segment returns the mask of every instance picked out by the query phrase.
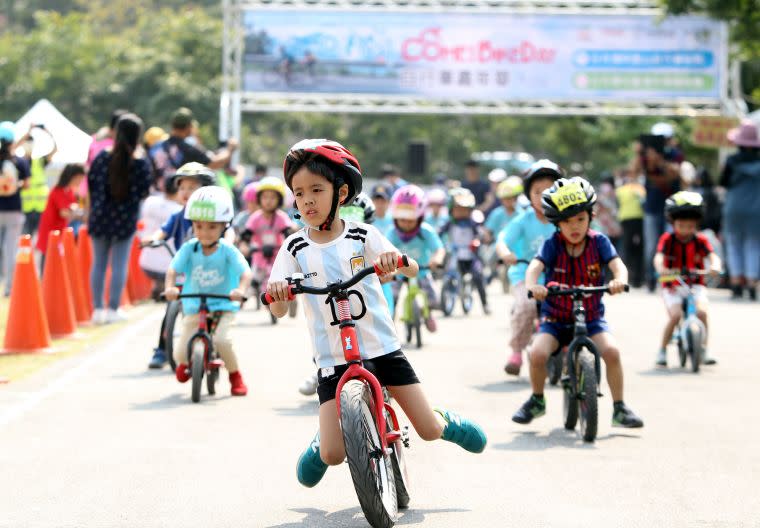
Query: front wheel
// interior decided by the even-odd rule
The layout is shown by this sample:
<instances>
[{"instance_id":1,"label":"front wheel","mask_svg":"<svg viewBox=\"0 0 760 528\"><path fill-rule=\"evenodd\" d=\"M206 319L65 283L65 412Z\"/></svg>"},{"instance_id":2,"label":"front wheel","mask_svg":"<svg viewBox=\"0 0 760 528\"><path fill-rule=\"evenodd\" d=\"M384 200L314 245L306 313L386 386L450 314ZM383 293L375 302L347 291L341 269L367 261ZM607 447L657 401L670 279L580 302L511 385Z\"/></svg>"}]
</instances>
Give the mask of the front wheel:
<instances>
[{"instance_id":1,"label":"front wheel","mask_svg":"<svg viewBox=\"0 0 760 528\"><path fill-rule=\"evenodd\" d=\"M566 354L563 362L564 368L562 379L563 391L563 407L564 427L568 430L574 430L578 420L578 400L576 392L576 388L572 385L569 375L570 369L575 367L568 364L569 360L569 354Z\"/></svg>"},{"instance_id":2,"label":"front wheel","mask_svg":"<svg viewBox=\"0 0 760 528\"><path fill-rule=\"evenodd\" d=\"M553 354L548 358L547 363L547 369L549 381L550 385L556 386L560 380L562 367L562 354L559 350L557 353Z\"/></svg>"},{"instance_id":3,"label":"front wheel","mask_svg":"<svg viewBox=\"0 0 760 528\"><path fill-rule=\"evenodd\" d=\"M450 316L454 309L456 301L457 289L455 279L449 277L445 278L441 292L441 304L442 310L445 316Z\"/></svg>"},{"instance_id":4,"label":"front wheel","mask_svg":"<svg viewBox=\"0 0 760 528\"><path fill-rule=\"evenodd\" d=\"M340 394L341 410L341 423L347 459L355 489L363 512L370 525L376 528L390 528L395 524L398 507L393 464L390 456L383 453L374 415L375 407L369 386L360 380L350 380L344 386Z\"/></svg>"},{"instance_id":5,"label":"front wheel","mask_svg":"<svg viewBox=\"0 0 760 528\"><path fill-rule=\"evenodd\" d=\"M192 401L197 404L200 400L202 383L205 367L204 362L205 348L205 344L202 339L196 339L191 342L191 365L192 387Z\"/></svg>"},{"instance_id":6,"label":"front wheel","mask_svg":"<svg viewBox=\"0 0 760 528\"><path fill-rule=\"evenodd\" d=\"M702 357L702 351L703 335L700 325L692 322L689 325L686 330L686 343L690 360L692 373L699 373Z\"/></svg>"},{"instance_id":7,"label":"front wheel","mask_svg":"<svg viewBox=\"0 0 760 528\"><path fill-rule=\"evenodd\" d=\"M175 328L177 328L177 321L181 316L181 301L177 300L171 301L167 304L165 323L163 330L162 328L165 346L165 352L168 362L174 372L177 366L173 356L174 348L174 338Z\"/></svg>"},{"instance_id":8,"label":"front wheel","mask_svg":"<svg viewBox=\"0 0 760 528\"><path fill-rule=\"evenodd\" d=\"M467 278L462 280L463 282L461 295L462 307L464 313L467 314L471 311L472 307L473 300L472 289L472 284L471 279Z\"/></svg>"},{"instance_id":9,"label":"front wheel","mask_svg":"<svg viewBox=\"0 0 760 528\"><path fill-rule=\"evenodd\" d=\"M598 392L594 356L586 349L581 349L578 356L576 376L577 375L578 388L577 392L580 397L579 404L580 432L585 442L593 442L596 438L598 427Z\"/></svg>"}]
</instances>

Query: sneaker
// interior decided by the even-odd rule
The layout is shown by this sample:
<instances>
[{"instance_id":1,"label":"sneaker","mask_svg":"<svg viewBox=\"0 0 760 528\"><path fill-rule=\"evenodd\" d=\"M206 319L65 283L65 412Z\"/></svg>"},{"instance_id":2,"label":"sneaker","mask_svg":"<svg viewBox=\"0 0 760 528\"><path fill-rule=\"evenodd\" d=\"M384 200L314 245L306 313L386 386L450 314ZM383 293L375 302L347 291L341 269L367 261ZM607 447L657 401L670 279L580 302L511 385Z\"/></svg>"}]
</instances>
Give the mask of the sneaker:
<instances>
[{"instance_id":1,"label":"sneaker","mask_svg":"<svg viewBox=\"0 0 760 528\"><path fill-rule=\"evenodd\" d=\"M743 286L741 285L735 285L731 287L732 295L731 294L731 299L741 299L743 295Z\"/></svg>"},{"instance_id":2,"label":"sneaker","mask_svg":"<svg viewBox=\"0 0 760 528\"><path fill-rule=\"evenodd\" d=\"M522 353L513 353L509 359L504 369L507 374L518 376L520 372L522 361Z\"/></svg>"},{"instance_id":3,"label":"sneaker","mask_svg":"<svg viewBox=\"0 0 760 528\"><path fill-rule=\"evenodd\" d=\"M245 396L248 391L247 387L244 382L240 371L238 371L229 374L229 379L231 386L231 394L234 396Z\"/></svg>"},{"instance_id":4,"label":"sneaker","mask_svg":"<svg viewBox=\"0 0 760 528\"><path fill-rule=\"evenodd\" d=\"M175 373L176 378L180 383L184 383L188 381L191 377L190 371L188 365L184 364L178 364Z\"/></svg>"},{"instance_id":5,"label":"sneaker","mask_svg":"<svg viewBox=\"0 0 760 528\"><path fill-rule=\"evenodd\" d=\"M310 396L316 394L317 390L318 382L318 378L316 372L314 374L305 379L298 389L301 394L305 396Z\"/></svg>"},{"instance_id":6,"label":"sneaker","mask_svg":"<svg viewBox=\"0 0 760 528\"><path fill-rule=\"evenodd\" d=\"M101 325L106 323L106 310L101 308L102 309L95 309L93 313L92 319L92 323L96 325Z\"/></svg>"},{"instance_id":7,"label":"sneaker","mask_svg":"<svg viewBox=\"0 0 760 528\"><path fill-rule=\"evenodd\" d=\"M305 451L300 455L297 465L297 479L303 486L311 488L318 484L324 475L328 467L321 459L319 450L320 444L319 432L318 432Z\"/></svg>"},{"instance_id":8,"label":"sneaker","mask_svg":"<svg viewBox=\"0 0 760 528\"><path fill-rule=\"evenodd\" d=\"M489 306L490 305L483 305L483 311L485 315L489 315L491 314L491 310Z\"/></svg>"},{"instance_id":9,"label":"sneaker","mask_svg":"<svg viewBox=\"0 0 760 528\"><path fill-rule=\"evenodd\" d=\"M702 350L702 363L705 365L714 365L718 362L717 361L714 357L712 357L706 348Z\"/></svg>"},{"instance_id":10,"label":"sneaker","mask_svg":"<svg viewBox=\"0 0 760 528\"><path fill-rule=\"evenodd\" d=\"M126 321L127 317L125 313L120 309L114 310L109 308L106 313L105 320L106 323L116 323Z\"/></svg>"},{"instance_id":11,"label":"sneaker","mask_svg":"<svg viewBox=\"0 0 760 528\"><path fill-rule=\"evenodd\" d=\"M539 397L535 395L532 395L512 417L512 421L521 424L529 424L533 419L545 415L546 405L545 399L543 396Z\"/></svg>"},{"instance_id":12,"label":"sneaker","mask_svg":"<svg viewBox=\"0 0 760 528\"><path fill-rule=\"evenodd\" d=\"M166 364L167 360L164 351L160 348L154 348L154 354L149 364L149 369L161 369Z\"/></svg>"},{"instance_id":13,"label":"sneaker","mask_svg":"<svg viewBox=\"0 0 760 528\"><path fill-rule=\"evenodd\" d=\"M753 287L748 287L748 290L749 300L753 302L757 300L757 290L755 286L751 286Z\"/></svg>"},{"instance_id":14,"label":"sneaker","mask_svg":"<svg viewBox=\"0 0 760 528\"><path fill-rule=\"evenodd\" d=\"M442 433L441 438L444 440L455 443L467 451L474 453L480 453L485 449L487 442L487 437L479 425L464 418L453 412L438 408L433 409L445 420L446 424Z\"/></svg>"},{"instance_id":15,"label":"sneaker","mask_svg":"<svg viewBox=\"0 0 760 528\"><path fill-rule=\"evenodd\" d=\"M666 367L667 365L667 357L666 350L665 348L661 348L658 352L656 360L656 365L662 367Z\"/></svg>"},{"instance_id":16,"label":"sneaker","mask_svg":"<svg viewBox=\"0 0 760 528\"><path fill-rule=\"evenodd\" d=\"M424 322L426 327L428 331L432 333L436 332L437 328L437 324L431 314L428 318L426 318Z\"/></svg>"},{"instance_id":17,"label":"sneaker","mask_svg":"<svg viewBox=\"0 0 760 528\"><path fill-rule=\"evenodd\" d=\"M614 405L612 421L613 426L629 428L640 428L644 425L642 420L634 414L632 410L626 406L623 402L616 402Z\"/></svg>"}]
</instances>

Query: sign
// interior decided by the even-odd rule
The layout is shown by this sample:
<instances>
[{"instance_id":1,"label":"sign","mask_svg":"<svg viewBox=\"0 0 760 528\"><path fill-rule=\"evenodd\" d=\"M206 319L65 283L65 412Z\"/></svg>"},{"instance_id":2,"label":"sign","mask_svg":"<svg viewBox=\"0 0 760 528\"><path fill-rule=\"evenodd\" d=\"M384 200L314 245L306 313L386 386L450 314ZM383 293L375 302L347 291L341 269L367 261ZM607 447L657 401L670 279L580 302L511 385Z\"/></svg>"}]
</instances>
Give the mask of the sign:
<instances>
[{"instance_id":1,"label":"sign","mask_svg":"<svg viewBox=\"0 0 760 528\"><path fill-rule=\"evenodd\" d=\"M733 128L737 127L740 123L737 119L726 117L702 117L696 118L692 133L691 142L697 146L707 148L733 148L734 146L726 137L728 131Z\"/></svg>"},{"instance_id":2,"label":"sign","mask_svg":"<svg viewBox=\"0 0 760 528\"><path fill-rule=\"evenodd\" d=\"M293 10L250 10L245 12L244 91L255 92L401 95L466 101L535 99L556 100L648 100L680 98L720 100L727 67L725 24L700 17L668 18L661 22L648 16L525 15L472 13L303 11Z\"/></svg>"}]
</instances>

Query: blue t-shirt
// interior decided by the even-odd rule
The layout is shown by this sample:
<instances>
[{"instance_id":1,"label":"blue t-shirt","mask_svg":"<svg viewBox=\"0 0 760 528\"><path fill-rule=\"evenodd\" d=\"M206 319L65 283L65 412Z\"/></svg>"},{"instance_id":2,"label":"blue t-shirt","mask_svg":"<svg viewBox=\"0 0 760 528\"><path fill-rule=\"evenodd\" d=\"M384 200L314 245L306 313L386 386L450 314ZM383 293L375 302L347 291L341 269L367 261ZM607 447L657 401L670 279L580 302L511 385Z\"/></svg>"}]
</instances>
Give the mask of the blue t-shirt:
<instances>
[{"instance_id":1,"label":"blue t-shirt","mask_svg":"<svg viewBox=\"0 0 760 528\"><path fill-rule=\"evenodd\" d=\"M495 235L499 233L508 225L510 221L518 216L519 212L517 209L513 213L509 214L504 206L499 206L491 211L486 220L485 225L484 223L485 228Z\"/></svg>"},{"instance_id":2,"label":"blue t-shirt","mask_svg":"<svg viewBox=\"0 0 760 528\"><path fill-rule=\"evenodd\" d=\"M449 216L442 211L437 217L433 217L432 213L428 212L425 217L424 221L430 225L438 232L440 232L449 220Z\"/></svg>"},{"instance_id":3,"label":"blue t-shirt","mask_svg":"<svg viewBox=\"0 0 760 528\"><path fill-rule=\"evenodd\" d=\"M589 230L585 247L581 255L574 257L567 253L566 246L558 232L546 240L536 258L544 264L547 282L556 282L563 286L571 287L584 286L601 286L605 284L605 266L619 255L606 235ZM541 307L542 315L564 324L573 322L573 302L570 296L548 297ZM586 296L583 301L586 312L586 321L594 321L604 317L604 306L601 293Z\"/></svg>"},{"instance_id":4,"label":"blue t-shirt","mask_svg":"<svg viewBox=\"0 0 760 528\"><path fill-rule=\"evenodd\" d=\"M182 209L172 214L161 227L162 232L165 234L166 238L170 238L173 242L175 248L179 248L182 246L192 229L192 221L184 218L184 207Z\"/></svg>"},{"instance_id":5,"label":"blue t-shirt","mask_svg":"<svg viewBox=\"0 0 760 528\"><path fill-rule=\"evenodd\" d=\"M399 230L395 228L390 230L387 234L388 239L400 252L408 254L412 258L416 260L420 266L429 266L430 260L434 253L443 247L442 241L433 227L428 224L423 222L417 235L407 242L402 241ZM431 272L427 269L420 269L418 277L422 278L428 276Z\"/></svg>"},{"instance_id":6,"label":"blue t-shirt","mask_svg":"<svg viewBox=\"0 0 760 528\"><path fill-rule=\"evenodd\" d=\"M388 232L394 228L394 222L389 212L388 212L384 218L376 217L372 224L384 235L387 236Z\"/></svg>"},{"instance_id":7,"label":"blue t-shirt","mask_svg":"<svg viewBox=\"0 0 760 528\"><path fill-rule=\"evenodd\" d=\"M537 218L534 209L530 208L521 213L515 218L499 233L497 241L504 243L519 260L530 261L538 252L542 246L544 240L552 236L556 230L555 226L549 222L543 223ZM519 263L509 267L508 275L511 283L516 284L524 281L527 268L527 264Z\"/></svg>"},{"instance_id":8,"label":"blue t-shirt","mask_svg":"<svg viewBox=\"0 0 760 528\"><path fill-rule=\"evenodd\" d=\"M185 274L185 280L182 293L206 293L222 295L227 295L239 285L242 274L250 269L242 253L224 239L220 239L215 251L209 255L204 255L198 239L194 238L181 246L170 265L177 273ZM208 306L211 311L218 311L235 312L239 310L239 303L228 300L218 299L208 299ZM193 314L198 313L200 300L196 298L182 299L183 310L185 314Z\"/></svg>"}]
</instances>

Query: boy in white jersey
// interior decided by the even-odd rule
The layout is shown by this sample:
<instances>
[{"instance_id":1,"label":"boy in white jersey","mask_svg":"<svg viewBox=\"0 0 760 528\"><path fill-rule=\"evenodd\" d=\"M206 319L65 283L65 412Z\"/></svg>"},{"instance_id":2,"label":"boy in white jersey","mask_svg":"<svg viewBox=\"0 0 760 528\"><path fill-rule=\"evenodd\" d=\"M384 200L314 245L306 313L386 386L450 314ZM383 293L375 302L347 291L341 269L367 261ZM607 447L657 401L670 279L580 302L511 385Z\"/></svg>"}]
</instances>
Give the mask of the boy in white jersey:
<instances>
[{"instance_id":1,"label":"boy in white jersey","mask_svg":"<svg viewBox=\"0 0 760 528\"><path fill-rule=\"evenodd\" d=\"M285 182L294 191L297 208L306 226L286 239L277 255L267 289L274 301L269 308L277 318L287 314L288 284L285 278L301 272L306 278L304 285L318 287L350 276L363 267L374 264L387 274L396 271L398 251L373 225L341 220L337 212L341 204L350 203L361 190L362 178L358 161L345 147L333 141L317 139L301 141L292 147L284 162ZM448 411L432 408L425 397L416 374L403 353L377 275L369 275L353 288L363 297L367 312L358 320L356 329L365 366L372 371L401 406L420 437L426 440L443 439L454 442L471 452L483 452L487 437L477 425ZM334 325L331 307L320 297L304 296L304 306L312 341L314 358L317 364L319 384L317 390L320 399L319 432L298 461L297 476L301 484L311 488L320 481L328 466L342 463L346 455L335 402L337 383L347 367L342 350L338 325ZM409 266L398 271L408 276L416 276L418 264L410 259Z\"/></svg>"}]
</instances>

